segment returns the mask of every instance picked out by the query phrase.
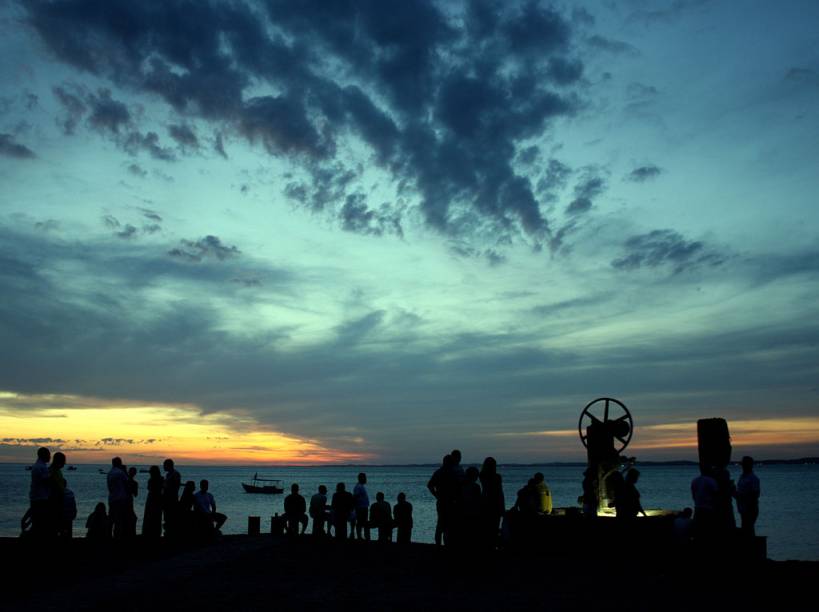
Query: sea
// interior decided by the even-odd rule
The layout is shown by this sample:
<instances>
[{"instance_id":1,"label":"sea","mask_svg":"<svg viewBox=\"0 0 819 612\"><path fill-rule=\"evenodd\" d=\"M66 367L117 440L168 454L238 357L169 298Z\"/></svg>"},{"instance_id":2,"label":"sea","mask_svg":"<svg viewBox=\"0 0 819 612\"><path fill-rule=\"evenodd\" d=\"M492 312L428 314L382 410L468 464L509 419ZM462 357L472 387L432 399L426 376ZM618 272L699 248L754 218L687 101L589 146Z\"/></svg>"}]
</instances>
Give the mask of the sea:
<instances>
[{"instance_id":1,"label":"sea","mask_svg":"<svg viewBox=\"0 0 819 612\"><path fill-rule=\"evenodd\" d=\"M240 484L249 482L256 472L261 477L280 479L288 493L291 483L298 483L307 501L322 483L332 494L337 483L344 482L351 491L359 471L367 474L367 488L372 502L380 490L393 505L399 492L404 492L414 508L413 541L433 543L436 514L434 500L425 486L435 466L319 466L231 467L177 465L183 481L208 479L219 511L229 516L222 533L239 534L247 532L248 516L262 516L262 526L269 528L269 517L283 513L284 495L246 494ZM757 525L757 534L767 536L769 558L777 560L819 560L819 523L816 519L816 510L819 505L819 464L776 465L757 465L755 470L761 482L760 516ZM695 465L638 465L641 474L638 486L644 508L678 510L691 505L690 482L698 473ZM552 492L554 505L560 507L577 506L584 467L580 465L499 466L502 475L507 508L514 503L517 491L538 471L542 472ZM22 464L0 464L0 537L14 537L20 534L20 519L27 509L30 474ZM97 503L107 499L106 475L109 465L77 465L75 471L64 471L64 475L77 500L78 515L74 525L74 536L81 537L85 532L85 520ZM148 473L139 473L140 491L136 503L136 511L141 523ZM735 480L741 475L737 465L730 469ZM145 470L149 466L134 466Z\"/></svg>"}]
</instances>

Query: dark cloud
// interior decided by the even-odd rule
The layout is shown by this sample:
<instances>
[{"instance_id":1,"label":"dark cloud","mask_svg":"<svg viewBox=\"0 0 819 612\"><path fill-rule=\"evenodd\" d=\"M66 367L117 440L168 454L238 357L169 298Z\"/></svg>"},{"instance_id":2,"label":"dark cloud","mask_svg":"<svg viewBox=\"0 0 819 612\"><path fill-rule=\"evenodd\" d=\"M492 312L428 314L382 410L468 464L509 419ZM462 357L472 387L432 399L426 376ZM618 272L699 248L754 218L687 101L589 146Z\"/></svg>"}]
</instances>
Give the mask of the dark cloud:
<instances>
[{"instance_id":1,"label":"dark cloud","mask_svg":"<svg viewBox=\"0 0 819 612\"><path fill-rule=\"evenodd\" d=\"M162 217L156 212L150 209L140 208L139 210L141 211L144 217L152 221L158 222L162 222Z\"/></svg>"},{"instance_id":2,"label":"dark cloud","mask_svg":"<svg viewBox=\"0 0 819 612\"><path fill-rule=\"evenodd\" d=\"M0 133L0 156L5 156L18 159L32 159L36 158L36 154L26 146L15 141L15 137L11 134L5 133Z\"/></svg>"},{"instance_id":3,"label":"dark cloud","mask_svg":"<svg viewBox=\"0 0 819 612\"><path fill-rule=\"evenodd\" d=\"M34 227L38 230L46 232L53 231L59 229L60 225L58 221L54 219L48 219L41 222L35 222Z\"/></svg>"},{"instance_id":4,"label":"dark cloud","mask_svg":"<svg viewBox=\"0 0 819 612\"><path fill-rule=\"evenodd\" d=\"M88 118L88 122L91 127L100 131L116 134L120 134L120 129L128 125L131 121L131 115L125 104L112 98L110 90L105 89L101 89L95 94L89 94L86 98L90 113Z\"/></svg>"},{"instance_id":5,"label":"dark cloud","mask_svg":"<svg viewBox=\"0 0 819 612\"><path fill-rule=\"evenodd\" d=\"M79 121L87 111L87 107L74 87L65 85L52 87L52 92L64 110L64 115L56 121L62 128L65 134L73 134ZM69 87L75 90L76 91L69 91Z\"/></svg>"},{"instance_id":6,"label":"dark cloud","mask_svg":"<svg viewBox=\"0 0 819 612\"><path fill-rule=\"evenodd\" d=\"M220 261L239 255L242 252L235 246L230 246L224 245L218 237L213 235L208 235L196 241L184 240L179 241L181 246L173 249L167 253L171 256L194 262L199 262L206 258L215 258Z\"/></svg>"},{"instance_id":7,"label":"dark cloud","mask_svg":"<svg viewBox=\"0 0 819 612\"><path fill-rule=\"evenodd\" d=\"M591 47L609 53L635 56L640 54L639 50L631 44L625 42L607 38L600 35L594 35L586 39L586 43Z\"/></svg>"},{"instance_id":8,"label":"dark cloud","mask_svg":"<svg viewBox=\"0 0 819 612\"><path fill-rule=\"evenodd\" d=\"M566 213L573 216L583 214L589 211L593 205L593 200L605 190L606 186L605 179L600 176L593 170L587 170L581 179L574 188L574 193L575 197L566 209Z\"/></svg>"},{"instance_id":9,"label":"dark cloud","mask_svg":"<svg viewBox=\"0 0 819 612\"><path fill-rule=\"evenodd\" d=\"M641 22L647 25L672 22L697 9L709 4L711 0L673 0L661 8L649 2L650 8L636 10L629 15L628 21Z\"/></svg>"},{"instance_id":10,"label":"dark cloud","mask_svg":"<svg viewBox=\"0 0 819 612\"><path fill-rule=\"evenodd\" d=\"M127 168L129 173L140 178L144 178L147 176L148 172L142 168L142 167L135 163L130 163Z\"/></svg>"},{"instance_id":11,"label":"dark cloud","mask_svg":"<svg viewBox=\"0 0 819 612\"><path fill-rule=\"evenodd\" d=\"M636 168L629 173L626 178L631 181L636 182L644 182L656 178L662 173L662 169L652 164L641 166Z\"/></svg>"},{"instance_id":12,"label":"dark cloud","mask_svg":"<svg viewBox=\"0 0 819 612\"><path fill-rule=\"evenodd\" d=\"M136 227L130 224L126 224L121 230L115 233L116 236L122 239L131 239L136 235L138 231Z\"/></svg>"},{"instance_id":13,"label":"dark cloud","mask_svg":"<svg viewBox=\"0 0 819 612\"><path fill-rule=\"evenodd\" d=\"M224 147L223 137L221 133L217 133L214 139L214 149L219 155L225 159L228 159L228 157Z\"/></svg>"},{"instance_id":14,"label":"dark cloud","mask_svg":"<svg viewBox=\"0 0 819 612\"><path fill-rule=\"evenodd\" d=\"M169 148L160 146L158 135L154 132L148 132L144 134L137 131L133 131L128 134L122 142L122 146L125 151L132 155L136 155L143 151L147 152L152 158L163 161L174 161L176 158L174 154Z\"/></svg>"},{"instance_id":15,"label":"dark cloud","mask_svg":"<svg viewBox=\"0 0 819 612\"><path fill-rule=\"evenodd\" d=\"M393 211L389 205L383 205L378 209L369 209L366 198L362 193L349 194L340 212L343 230L359 233L375 235L380 235L388 231L403 237L400 214Z\"/></svg>"},{"instance_id":16,"label":"dark cloud","mask_svg":"<svg viewBox=\"0 0 819 612\"><path fill-rule=\"evenodd\" d=\"M627 239L623 245L625 252L623 256L612 261L612 267L623 270L634 270L642 268L670 267L675 274L703 266L718 266L725 262L726 257L710 249L701 241L689 241L673 230L664 229L633 236Z\"/></svg>"},{"instance_id":17,"label":"dark cloud","mask_svg":"<svg viewBox=\"0 0 819 612\"><path fill-rule=\"evenodd\" d=\"M26 3L31 25L51 51L62 61L131 90L157 95L179 112L213 123L216 153L226 157L221 133L228 130L262 146L269 154L287 156L310 177L287 185L287 195L340 217L343 228L370 233L382 223L361 222L370 213L399 222L403 207L358 202L355 194L371 192L359 184L328 189L320 183L328 172L338 176L350 170L348 161L340 157L338 143L351 136L365 144L401 194L414 195L426 224L450 235L481 225L506 235L517 230L538 240L550 233L549 224L528 178L517 174L511 163L520 142L541 136L554 118L573 114L580 106L583 64L573 53L574 25L559 12L534 1L513 5L467 2L463 22L428 0L410 3L286 1L271 0L263 4L167 1L160 4L65 0ZM130 129L121 144L131 154L144 151L161 160L173 158L154 133ZM94 124L117 131L126 123L126 110L98 92ZM170 136L188 147L199 141L178 130ZM276 93L251 96L263 84Z\"/></svg>"},{"instance_id":18,"label":"dark cloud","mask_svg":"<svg viewBox=\"0 0 819 612\"><path fill-rule=\"evenodd\" d=\"M189 149L199 149L199 140L192 128L186 125L180 125L172 124L168 126L168 131L171 138L177 142L181 147Z\"/></svg>"}]
</instances>

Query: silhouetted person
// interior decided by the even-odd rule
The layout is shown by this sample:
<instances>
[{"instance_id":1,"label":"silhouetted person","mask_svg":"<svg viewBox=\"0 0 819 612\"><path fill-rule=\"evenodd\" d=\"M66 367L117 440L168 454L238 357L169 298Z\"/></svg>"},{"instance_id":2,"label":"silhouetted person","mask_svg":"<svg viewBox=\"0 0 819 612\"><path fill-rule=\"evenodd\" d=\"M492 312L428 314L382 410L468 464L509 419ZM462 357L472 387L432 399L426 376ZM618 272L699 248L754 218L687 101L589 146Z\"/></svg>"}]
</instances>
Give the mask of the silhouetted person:
<instances>
[{"instance_id":1,"label":"silhouetted person","mask_svg":"<svg viewBox=\"0 0 819 612\"><path fill-rule=\"evenodd\" d=\"M736 523L733 506L733 500L736 490L734 483L727 468L721 468L714 471L714 477L718 485L718 493L716 499L716 504L717 524L720 531L726 534L736 528Z\"/></svg>"},{"instance_id":2,"label":"silhouetted person","mask_svg":"<svg viewBox=\"0 0 819 612\"><path fill-rule=\"evenodd\" d=\"M378 529L378 542L388 542L392 540L393 519L391 505L385 501L384 492L377 492L376 497L376 502L370 507L369 516L369 525L374 528Z\"/></svg>"},{"instance_id":3,"label":"silhouetted person","mask_svg":"<svg viewBox=\"0 0 819 612\"><path fill-rule=\"evenodd\" d=\"M692 496L694 503L694 536L708 538L714 534L717 522L716 515L717 498L719 493L719 485L713 477L709 468L702 466L700 475L692 480L691 487Z\"/></svg>"},{"instance_id":4,"label":"silhouetted person","mask_svg":"<svg viewBox=\"0 0 819 612\"><path fill-rule=\"evenodd\" d=\"M645 516L646 514L641 505L639 492L636 487L640 474L638 470L632 468L627 471L620 489L615 493L615 498L616 518L623 520L628 520L636 518L641 513Z\"/></svg>"},{"instance_id":5,"label":"silhouetted person","mask_svg":"<svg viewBox=\"0 0 819 612\"><path fill-rule=\"evenodd\" d=\"M505 500L502 485L502 477L497 472L497 463L493 457L485 457L479 476L481 487L481 531L485 546L493 549L496 545L500 521L505 512Z\"/></svg>"},{"instance_id":6,"label":"silhouetted person","mask_svg":"<svg viewBox=\"0 0 819 612\"><path fill-rule=\"evenodd\" d=\"M178 533L185 537L190 537L195 535L197 524L197 518L194 514L194 511L196 486L194 481L186 481L177 504L176 517Z\"/></svg>"},{"instance_id":7,"label":"silhouetted person","mask_svg":"<svg viewBox=\"0 0 819 612\"><path fill-rule=\"evenodd\" d=\"M396 537L397 543L402 544L410 544L413 525L413 518L412 514L413 510L412 504L406 501L406 493L400 492L397 497L397 502L394 507L394 522L397 532Z\"/></svg>"},{"instance_id":8,"label":"silhouetted person","mask_svg":"<svg viewBox=\"0 0 819 612\"><path fill-rule=\"evenodd\" d=\"M136 536L137 515L134 509L135 504L135 500L138 495L139 485L136 479L137 471L136 467L129 467L127 471L128 480L127 484L129 495L128 499L127 520L127 536L132 537Z\"/></svg>"},{"instance_id":9,"label":"silhouetted person","mask_svg":"<svg viewBox=\"0 0 819 612\"><path fill-rule=\"evenodd\" d=\"M355 533L358 540L362 539L362 531L366 540L370 540L370 529L368 521L368 514L370 507L370 502L367 490L365 485L367 481L366 474L362 472L357 475L357 483L354 487L353 492L353 496L355 507Z\"/></svg>"},{"instance_id":10,"label":"silhouetted person","mask_svg":"<svg viewBox=\"0 0 819 612\"><path fill-rule=\"evenodd\" d=\"M450 533L459 491L459 482L455 470L455 464L451 454L443 457L442 466L435 471L429 481L427 487L436 499L437 521L435 535L435 541L436 545L446 544Z\"/></svg>"},{"instance_id":11,"label":"silhouetted person","mask_svg":"<svg viewBox=\"0 0 819 612\"><path fill-rule=\"evenodd\" d=\"M344 483L338 483L331 504L335 534L337 539L347 539L347 523L350 515L354 509L354 502L352 494L346 490Z\"/></svg>"},{"instance_id":12,"label":"silhouetted person","mask_svg":"<svg viewBox=\"0 0 819 612\"><path fill-rule=\"evenodd\" d=\"M144 509L144 513L142 527L142 534L147 538L160 538L162 531L162 499L164 480L158 466L154 465L149 468L149 479L147 485L147 495Z\"/></svg>"},{"instance_id":13,"label":"silhouetted person","mask_svg":"<svg viewBox=\"0 0 819 612\"><path fill-rule=\"evenodd\" d=\"M693 510L689 507L687 507L675 517L672 527L675 541L681 546L687 545L687 544L691 539L693 531Z\"/></svg>"},{"instance_id":14,"label":"silhouetted person","mask_svg":"<svg viewBox=\"0 0 819 612\"><path fill-rule=\"evenodd\" d=\"M584 517L595 518L597 514L599 504L598 493L598 485L596 476L591 468L584 470L584 477L582 485L583 489L583 502L582 509Z\"/></svg>"},{"instance_id":15,"label":"silhouetted person","mask_svg":"<svg viewBox=\"0 0 819 612\"><path fill-rule=\"evenodd\" d=\"M737 509L741 518L741 529L744 534L751 536L755 536L755 524L759 514L759 498L761 493L760 482L758 478L753 472L754 460L749 456L742 457L742 474L739 479L736 488L735 496L737 504Z\"/></svg>"},{"instance_id":16,"label":"silhouetted person","mask_svg":"<svg viewBox=\"0 0 819 612\"><path fill-rule=\"evenodd\" d=\"M621 493L625 484L624 475L617 469L611 472L604 478L607 485L607 490L613 492L613 497L608 500L608 508L616 508L617 498Z\"/></svg>"},{"instance_id":17,"label":"silhouetted person","mask_svg":"<svg viewBox=\"0 0 819 612\"><path fill-rule=\"evenodd\" d=\"M540 471L534 474L535 503L536 511L543 514L548 514L552 512L552 496L549 488L545 482L544 476Z\"/></svg>"},{"instance_id":18,"label":"silhouetted person","mask_svg":"<svg viewBox=\"0 0 819 612\"><path fill-rule=\"evenodd\" d=\"M129 490L128 477L125 471L120 457L113 457L112 462L112 467L107 476L107 480L109 508L109 516L113 526L113 538L118 539L126 537L128 530L128 524L130 520L129 511L132 497Z\"/></svg>"},{"instance_id":19,"label":"silhouetted person","mask_svg":"<svg viewBox=\"0 0 819 612\"><path fill-rule=\"evenodd\" d=\"M66 482L62 474L62 470L66 464L66 456L61 452L57 452L53 455L51 464L49 468L49 512L50 516L49 521L52 527L52 532L59 536L64 535L65 523L64 517L65 513L64 507L65 503L64 499L66 486Z\"/></svg>"},{"instance_id":20,"label":"silhouetted person","mask_svg":"<svg viewBox=\"0 0 819 612\"><path fill-rule=\"evenodd\" d=\"M318 492L311 497L309 508L309 512L310 516L313 520L313 527L312 532L314 536L321 536L325 535L325 524L328 518L327 489L325 485L318 486Z\"/></svg>"},{"instance_id":21,"label":"silhouetted person","mask_svg":"<svg viewBox=\"0 0 819 612\"><path fill-rule=\"evenodd\" d=\"M462 457L461 451L457 449L453 449L450 454L452 461L452 470L457 481L460 486L465 478L465 473L464 469L461 465Z\"/></svg>"},{"instance_id":22,"label":"silhouetted person","mask_svg":"<svg viewBox=\"0 0 819 612\"><path fill-rule=\"evenodd\" d=\"M482 491L478 483L479 471L476 467L471 466L465 470L465 476L461 485L456 522L454 529L457 543L461 546L472 546L478 542L480 535L480 524L482 501Z\"/></svg>"},{"instance_id":23,"label":"silhouetted person","mask_svg":"<svg viewBox=\"0 0 819 612\"><path fill-rule=\"evenodd\" d=\"M295 535L300 534L299 525L301 525L301 533L305 533L308 523L308 518L306 512L307 508L305 498L299 494L299 485L294 482L291 486L291 494L284 499L284 512L288 534Z\"/></svg>"},{"instance_id":24,"label":"silhouetted person","mask_svg":"<svg viewBox=\"0 0 819 612\"><path fill-rule=\"evenodd\" d=\"M172 459L166 459L163 463L163 467L165 474L162 497L162 506L165 525L165 535L172 535L176 525L176 520L178 512L178 500L179 490L181 486L181 474L174 468L174 463Z\"/></svg>"},{"instance_id":25,"label":"silhouetted person","mask_svg":"<svg viewBox=\"0 0 819 612\"><path fill-rule=\"evenodd\" d=\"M42 537L49 535L51 528L51 516L49 511L50 485L49 461L51 460L51 454L48 448L42 447L37 450L37 459L31 469L31 480L29 496L31 513L31 531L33 536Z\"/></svg>"},{"instance_id":26,"label":"silhouetted person","mask_svg":"<svg viewBox=\"0 0 819 612\"><path fill-rule=\"evenodd\" d=\"M105 504L101 502L96 505L94 511L87 517L86 524L87 533L85 537L96 542L110 540L111 536L112 524L106 512Z\"/></svg>"},{"instance_id":27,"label":"silhouetted person","mask_svg":"<svg viewBox=\"0 0 819 612\"><path fill-rule=\"evenodd\" d=\"M58 536L68 539L73 538L73 523L77 515L77 508L75 495L72 490L66 484L63 494L62 510L58 527Z\"/></svg>"},{"instance_id":28,"label":"silhouetted person","mask_svg":"<svg viewBox=\"0 0 819 612\"><path fill-rule=\"evenodd\" d=\"M227 519L225 514L217 512L215 500L213 496L209 491L209 481L203 478L200 482L200 490L194 494L194 509L200 523L204 526L205 532L209 534L212 530L219 531Z\"/></svg>"}]
</instances>

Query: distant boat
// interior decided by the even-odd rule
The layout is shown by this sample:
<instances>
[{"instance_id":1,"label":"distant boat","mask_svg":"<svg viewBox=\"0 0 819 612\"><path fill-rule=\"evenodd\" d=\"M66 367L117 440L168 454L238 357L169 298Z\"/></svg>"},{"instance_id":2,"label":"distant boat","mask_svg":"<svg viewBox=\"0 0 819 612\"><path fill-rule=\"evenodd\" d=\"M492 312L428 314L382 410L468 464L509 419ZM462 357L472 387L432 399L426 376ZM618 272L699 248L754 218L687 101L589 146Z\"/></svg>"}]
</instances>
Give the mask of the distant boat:
<instances>
[{"instance_id":1,"label":"distant boat","mask_svg":"<svg viewBox=\"0 0 819 612\"><path fill-rule=\"evenodd\" d=\"M242 483L242 486L247 493L267 494L280 494L285 491L281 485L282 480L276 479L260 478L256 472L251 480L251 484Z\"/></svg>"},{"instance_id":2,"label":"distant boat","mask_svg":"<svg viewBox=\"0 0 819 612\"><path fill-rule=\"evenodd\" d=\"M68 472L69 471L75 471L78 469L75 466L71 465L66 468Z\"/></svg>"},{"instance_id":3,"label":"distant boat","mask_svg":"<svg viewBox=\"0 0 819 612\"><path fill-rule=\"evenodd\" d=\"M98 470L99 474L107 474L107 472L101 468Z\"/></svg>"}]
</instances>

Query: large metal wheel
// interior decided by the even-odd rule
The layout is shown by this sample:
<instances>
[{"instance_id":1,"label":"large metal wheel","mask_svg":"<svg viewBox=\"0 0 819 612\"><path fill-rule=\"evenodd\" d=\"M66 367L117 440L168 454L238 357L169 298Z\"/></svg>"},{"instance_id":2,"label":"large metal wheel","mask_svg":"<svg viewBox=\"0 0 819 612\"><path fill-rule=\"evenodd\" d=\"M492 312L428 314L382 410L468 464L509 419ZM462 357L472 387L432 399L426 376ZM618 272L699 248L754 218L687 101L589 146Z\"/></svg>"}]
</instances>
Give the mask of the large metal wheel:
<instances>
[{"instance_id":1,"label":"large metal wheel","mask_svg":"<svg viewBox=\"0 0 819 612\"><path fill-rule=\"evenodd\" d=\"M581 411L578 427L580 438L584 446L588 446L586 427L593 423L605 425L613 435L617 445L615 449L618 453L623 451L628 445L631 439L633 430L633 420L630 412L622 402L613 398L604 397L593 400Z\"/></svg>"}]
</instances>

